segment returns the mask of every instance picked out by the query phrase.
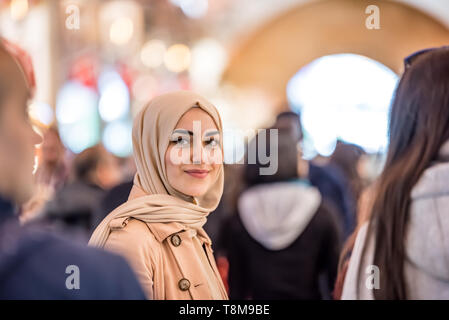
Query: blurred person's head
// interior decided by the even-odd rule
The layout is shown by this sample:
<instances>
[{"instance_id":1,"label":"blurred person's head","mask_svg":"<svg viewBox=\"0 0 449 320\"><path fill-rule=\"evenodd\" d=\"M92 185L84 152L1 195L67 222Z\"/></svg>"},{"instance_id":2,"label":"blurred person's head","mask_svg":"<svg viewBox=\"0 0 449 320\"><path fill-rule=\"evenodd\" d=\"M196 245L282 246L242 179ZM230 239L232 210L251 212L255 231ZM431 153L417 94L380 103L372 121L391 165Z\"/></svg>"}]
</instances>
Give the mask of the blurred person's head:
<instances>
[{"instance_id":1,"label":"blurred person's head","mask_svg":"<svg viewBox=\"0 0 449 320\"><path fill-rule=\"evenodd\" d=\"M295 137L296 141L299 142L303 139L303 134L301 122L299 114L296 113L292 111L286 111L278 114L276 118L276 121L273 127L277 127L275 128L290 130L291 134Z\"/></svg>"},{"instance_id":2,"label":"blurred person's head","mask_svg":"<svg viewBox=\"0 0 449 320\"><path fill-rule=\"evenodd\" d=\"M298 164L298 154L296 148L296 138L291 133L290 129L285 127L281 128L274 127L270 129L278 130L277 144L277 148L274 148L270 145L277 140L271 139L271 135L275 133L271 130L267 130L265 138L258 133L248 144L248 151L255 152L256 156L255 164L249 163L245 165L244 175L246 184L248 187L253 185L286 181L298 178L297 168ZM261 174L261 168L266 168L273 164L266 163L265 159L260 159L259 154L266 154L269 159L278 159L277 170L274 174L266 175ZM273 148L275 153L276 151L278 156L274 157L270 153Z\"/></svg>"},{"instance_id":3,"label":"blurred person's head","mask_svg":"<svg viewBox=\"0 0 449 320\"><path fill-rule=\"evenodd\" d=\"M0 39L0 194L5 197L19 204L24 203L33 195L34 187L32 172L33 170L35 149L34 145L40 143L41 139L33 129L28 118L28 102L31 96L30 89L22 69L17 60L3 47Z\"/></svg>"},{"instance_id":4,"label":"blurred person's head","mask_svg":"<svg viewBox=\"0 0 449 320\"><path fill-rule=\"evenodd\" d=\"M303 159L303 151L301 143L304 137L301 121L300 115L292 111L285 111L278 114L275 123L273 127L280 129L282 129L292 135L295 142L294 146L291 147L297 151L297 172L298 176L304 179L307 179L309 174L309 162Z\"/></svg>"},{"instance_id":5,"label":"blurred person's head","mask_svg":"<svg viewBox=\"0 0 449 320\"><path fill-rule=\"evenodd\" d=\"M118 163L115 157L108 153L104 147L100 145L95 146L86 149L76 156L73 162L73 166L75 178L77 181L81 181L85 183L98 186L104 189L110 188L119 183L121 178Z\"/></svg>"},{"instance_id":6,"label":"blurred person's head","mask_svg":"<svg viewBox=\"0 0 449 320\"><path fill-rule=\"evenodd\" d=\"M330 158L330 162L334 163L338 165L347 171L351 168L356 166L361 157L366 154L365 150L361 147L357 145L338 140L335 149Z\"/></svg>"},{"instance_id":7,"label":"blurred person's head","mask_svg":"<svg viewBox=\"0 0 449 320\"><path fill-rule=\"evenodd\" d=\"M375 299L406 299L406 289L404 273L404 266L405 248L404 239L406 235L412 189L426 169L438 158L440 148L449 138L449 49L445 48L416 55L406 60L406 68L397 87L391 109L389 129L389 145L386 162L382 173L376 184L376 195L372 211L369 232L374 234L376 242L373 264L378 266L381 270L380 289L374 291ZM359 271L359 280L363 281L360 275L363 271Z\"/></svg>"},{"instance_id":8,"label":"blurred person's head","mask_svg":"<svg viewBox=\"0 0 449 320\"><path fill-rule=\"evenodd\" d=\"M41 146L41 152L42 150L41 156L42 164L49 166L55 166L63 160L65 149L58 132L57 129L52 127L47 130L44 134L43 138L43 142Z\"/></svg>"},{"instance_id":9,"label":"blurred person's head","mask_svg":"<svg viewBox=\"0 0 449 320\"><path fill-rule=\"evenodd\" d=\"M338 140L334 151L330 158L329 162L334 165L338 167L343 173L349 181L356 197L358 197L359 193L361 192L362 184L361 178L358 171L359 167L359 162L363 155L367 154L366 153L363 148L357 145L348 143Z\"/></svg>"}]
</instances>

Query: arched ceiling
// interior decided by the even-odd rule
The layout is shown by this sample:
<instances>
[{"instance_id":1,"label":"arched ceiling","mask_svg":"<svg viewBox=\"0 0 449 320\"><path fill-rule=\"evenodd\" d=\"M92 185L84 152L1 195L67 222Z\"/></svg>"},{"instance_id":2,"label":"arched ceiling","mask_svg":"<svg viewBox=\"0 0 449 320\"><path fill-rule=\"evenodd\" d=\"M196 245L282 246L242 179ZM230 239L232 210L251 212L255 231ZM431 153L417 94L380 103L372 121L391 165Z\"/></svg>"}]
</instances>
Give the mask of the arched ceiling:
<instances>
[{"instance_id":1,"label":"arched ceiling","mask_svg":"<svg viewBox=\"0 0 449 320\"><path fill-rule=\"evenodd\" d=\"M449 30L445 25L435 18L414 7L395 1L375 2L380 10L380 30L370 30L365 27L365 8L374 2L367 0L321 0L299 5L269 21L256 30L237 47L223 75L223 81L241 88L256 88L272 95L278 99L284 99L287 82L300 68L317 58L326 55L340 53L353 53L363 55L381 62L397 73L401 73L403 57L421 48L443 45L449 43Z\"/></svg>"}]
</instances>

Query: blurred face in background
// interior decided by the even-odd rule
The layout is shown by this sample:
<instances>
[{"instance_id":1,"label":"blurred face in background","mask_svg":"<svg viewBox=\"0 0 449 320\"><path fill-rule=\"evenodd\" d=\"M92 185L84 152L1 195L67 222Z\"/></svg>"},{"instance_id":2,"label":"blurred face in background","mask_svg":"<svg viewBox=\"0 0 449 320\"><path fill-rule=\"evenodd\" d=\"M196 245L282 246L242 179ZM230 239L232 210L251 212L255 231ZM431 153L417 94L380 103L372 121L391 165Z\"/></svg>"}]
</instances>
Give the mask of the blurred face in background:
<instances>
[{"instance_id":1,"label":"blurred face in background","mask_svg":"<svg viewBox=\"0 0 449 320\"><path fill-rule=\"evenodd\" d=\"M280 117L276 120L275 127L281 129L286 129L290 130L291 133L296 141L299 143L302 139L303 138L300 123L299 118L292 116L282 116L284 117Z\"/></svg>"},{"instance_id":2,"label":"blurred face in background","mask_svg":"<svg viewBox=\"0 0 449 320\"><path fill-rule=\"evenodd\" d=\"M217 127L211 116L200 108L195 107L186 112L178 122L173 134L165 155L165 164L168 180L171 186L178 191L189 196L202 196L211 188L216 181L219 170L222 165L223 157L221 145L221 137Z\"/></svg>"},{"instance_id":3,"label":"blurred face in background","mask_svg":"<svg viewBox=\"0 0 449 320\"><path fill-rule=\"evenodd\" d=\"M76 179L85 183L96 185L104 189L108 189L118 184L121 180L121 175L118 160L100 145L97 145L86 149L76 156L73 163L74 174Z\"/></svg>"},{"instance_id":4,"label":"blurred face in background","mask_svg":"<svg viewBox=\"0 0 449 320\"><path fill-rule=\"evenodd\" d=\"M309 169L309 165L307 161L303 159L303 136L300 119L297 115L292 114L290 115L285 115L277 118L274 126L279 129L288 130L296 143L297 155L297 172L299 177L304 179L308 178Z\"/></svg>"},{"instance_id":5,"label":"blurred face in background","mask_svg":"<svg viewBox=\"0 0 449 320\"><path fill-rule=\"evenodd\" d=\"M63 160L64 152L64 147L56 131L50 128L44 135L43 142L41 147L42 155L42 164L50 166L55 166Z\"/></svg>"},{"instance_id":6,"label":"blurred face in background","mask_svg":"<svg viewBox=\"0 0 449 320\"><path fill-rule=\"evenodd\" d=\"M122 178L122 174L120 168L118 160L111 154L104 150L100 161L96 169L96 175L98 183L103 189L109 189L120 183Z\"/></svg>"},{"instance_id":7,"label":"blurred face in background","mask_svg":"<svg viewBox=\"0 0 449 320\"><path fill-rule=\"evenodd\" d=\"M31 197L34 191L33 172L35 149L35 145L41 142L41 138L33 129L29 120L27 107L29 95L24 78L15 62L5 53L0 48L0 194L5 197L19 204L23 203Z\"/></svg>"}]
</instances>

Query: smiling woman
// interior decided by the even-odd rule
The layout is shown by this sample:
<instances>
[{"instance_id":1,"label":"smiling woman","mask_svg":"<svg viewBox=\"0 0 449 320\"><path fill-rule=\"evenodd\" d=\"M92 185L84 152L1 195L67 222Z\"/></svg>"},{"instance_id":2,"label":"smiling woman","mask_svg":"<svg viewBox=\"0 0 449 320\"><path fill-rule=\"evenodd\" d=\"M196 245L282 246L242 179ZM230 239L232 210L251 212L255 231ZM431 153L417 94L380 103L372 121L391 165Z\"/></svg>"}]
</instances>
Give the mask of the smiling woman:
<instances>
[{"instance_id":1,"label":"smiling woman","mask_svg":"<svg viewBox=\"0 0 449 320\"><path fill-rule=\"evenodd\" d=\"M212 252L210 239L203 228L208 214L216 208L221 198L223 187L222 147L220 143L222 132L221 119L215 107L202 97L187 91L180 91L156 97L136 116L133 129L133 146L137 169L133 187L128 201L108 215L94 232L89 244L108 249L123 255L128 259L150 299L227 299L227 294L216 266Z\"/></svg>"},{"instance_id":2,"label":"smiling woman","mask_svg":"<svg viewBox=\"0 0 449 320\"><path fill-rule=\"evenodd\" d=\"M169 145L165 154L165 161L168 181L175 189L185 194L192 196L201 196L209 189L216 179L219 170L222 163L222 152L220 148L220 134L211 116L200 108L196 107L191 109L184 114L179 121L174 131Z\"/></svg>"}]
</instances>

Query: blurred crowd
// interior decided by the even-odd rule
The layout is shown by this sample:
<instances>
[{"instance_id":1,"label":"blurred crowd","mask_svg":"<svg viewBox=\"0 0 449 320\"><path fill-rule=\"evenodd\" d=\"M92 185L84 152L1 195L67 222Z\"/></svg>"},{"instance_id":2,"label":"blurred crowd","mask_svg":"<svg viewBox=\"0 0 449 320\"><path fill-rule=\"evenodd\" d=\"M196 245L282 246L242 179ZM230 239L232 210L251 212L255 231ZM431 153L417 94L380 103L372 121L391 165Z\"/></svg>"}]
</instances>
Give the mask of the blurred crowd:
<instances>
[{"instance_id":1,"label":"blurred crowd","mask_svg":"<svg viewBox=\"0 0 449 320\"><path fill-rule=\"evenodd\" d=\"M356 223L357 204L366 185L370 183L363 176L363 164L368 156L359 146L339 141L331 157L307 161L303 159L302 150L303 132L299 115L291 110L279 114L270 129L278 129L278 171L273 175L259 175L259 169L265 166L257 161L253 164L225 164L225 184L222 198L217 209L209 214L208 221L204 227L214 244L214 253L221 277L231 299L332 299L342 244L353 233ZM63 238L72 245L85 246L96 227L113 210L127 201L132 187L136 166L133 157L119 158L111 154L101 145L96 145L76 154L66 149L55 126L43 130L36 154L32 183L35 187L30 199L15 209L21 225ZM269 143L265 145L256 136L247 143L270 150Z\"/></svg>"},{"instance_id":2,"label":"blurred crowd","mask_svg":"<svg viewBox=\"0 0 449 320\"><path fill-rule=\"evenodd\" d=\"M135 165L132 158L121 159L108 152L103 146L97 145L86 149L80 153L75 155L66 150L59 136L57 129L49 128L43 135L43 141L39 149L37 170L34 175L37 191L34 195L24 206L21 215L21 220L25 223L34 223L43 224L56 231L69 232L77 239L86 243L96 226L102 221L105 216L117 206L126 201L131 187L126 188L127 184L132 185L132 178L135 171Z\"/></svg>"},{"instance_id":3,"label":"blurred crowd","mask_svg":"<svg viewBox=\"0 0 449 320\"><path fill-rule=\"evenodd\" d=\"M370 156L359 146L339 140L332 155L327 158L304 159L302 145L304 137L300 115L287 109L278 115L270 129L277 129L278 170L273 175L260 175L260 169L268 165L259 158L253 163L224 165L225 181L223 195L217 209L210 213L204 227L212 240L217 266L230 299L314 299L369 298L371 293L364 291L365 280L359 281L361 265L365 265L364 252L370 254L371 263L383 270L376 298L447 298L447 267L444 252L447 241L444 235L449 221L445 214L449 128L449 52L447 47L418 53L405 60L406 69L398 86L392 107L390 123L390 142L386 164L381 175L374 181L364 171ZM76 155L66 150L55 127L47 128L39 138L24 115L30 92L30 83L23 75L23 66L11 51L0 46L0 75L8 75L8 80L0 76L0 218L0 298L26 298L143 299L144 295L133 272L123 259L101 250L85 247L92 233L109 213L127 201L132 187L136 166L133 158L116 158L100 145L93 146ZM66 275L54 271L69 265L74 258L90 284L82 291L59 290L56 283L64 282ZM247 143L247 150L270 150L271 139L263 139L257 135ZM37 143L39 146L33 175L27 161ZM37 292L27 286L31 280L40 284ZM171 240L175 247L180 245L180 237ZM374 249L370 245L370 239L377 241Z\"/></svg>"},{"instance_id":4,"label":"blurred crowd","mask_svg":"<svg viewBox=\"0 0 449 320\"><path fill-rule=\"evenodd\" d=\"M362 178L362 167L367 155L361 147L339 141L331 158L307 161L303 159L301 145L303 134L299 115L291 111L286 111L279 114L271 129L278 129L278 142L279 162L276 174L264 176L259 174L260 163L249 165L235 164L225 165L225 184L223 196L218 208L209 215L205 228L212 240L219 270L232 299L331 299L337 272L339 257L343 243L352 233L356 224L357 203L365 187L369 182ZM95 228L112 211L127 200L133 184L132 180L136 169L133 158L120 159L107 152L100 144L75 155L66 150L55 127L43 132L43 140L38 150L38 164L34 176L37 190L31 199L23 205L20 215L21 223L38 226L62 235L72 240L86 245ZM258 143L256 137L249 143Z\"/></svg>"}]
</instances>

